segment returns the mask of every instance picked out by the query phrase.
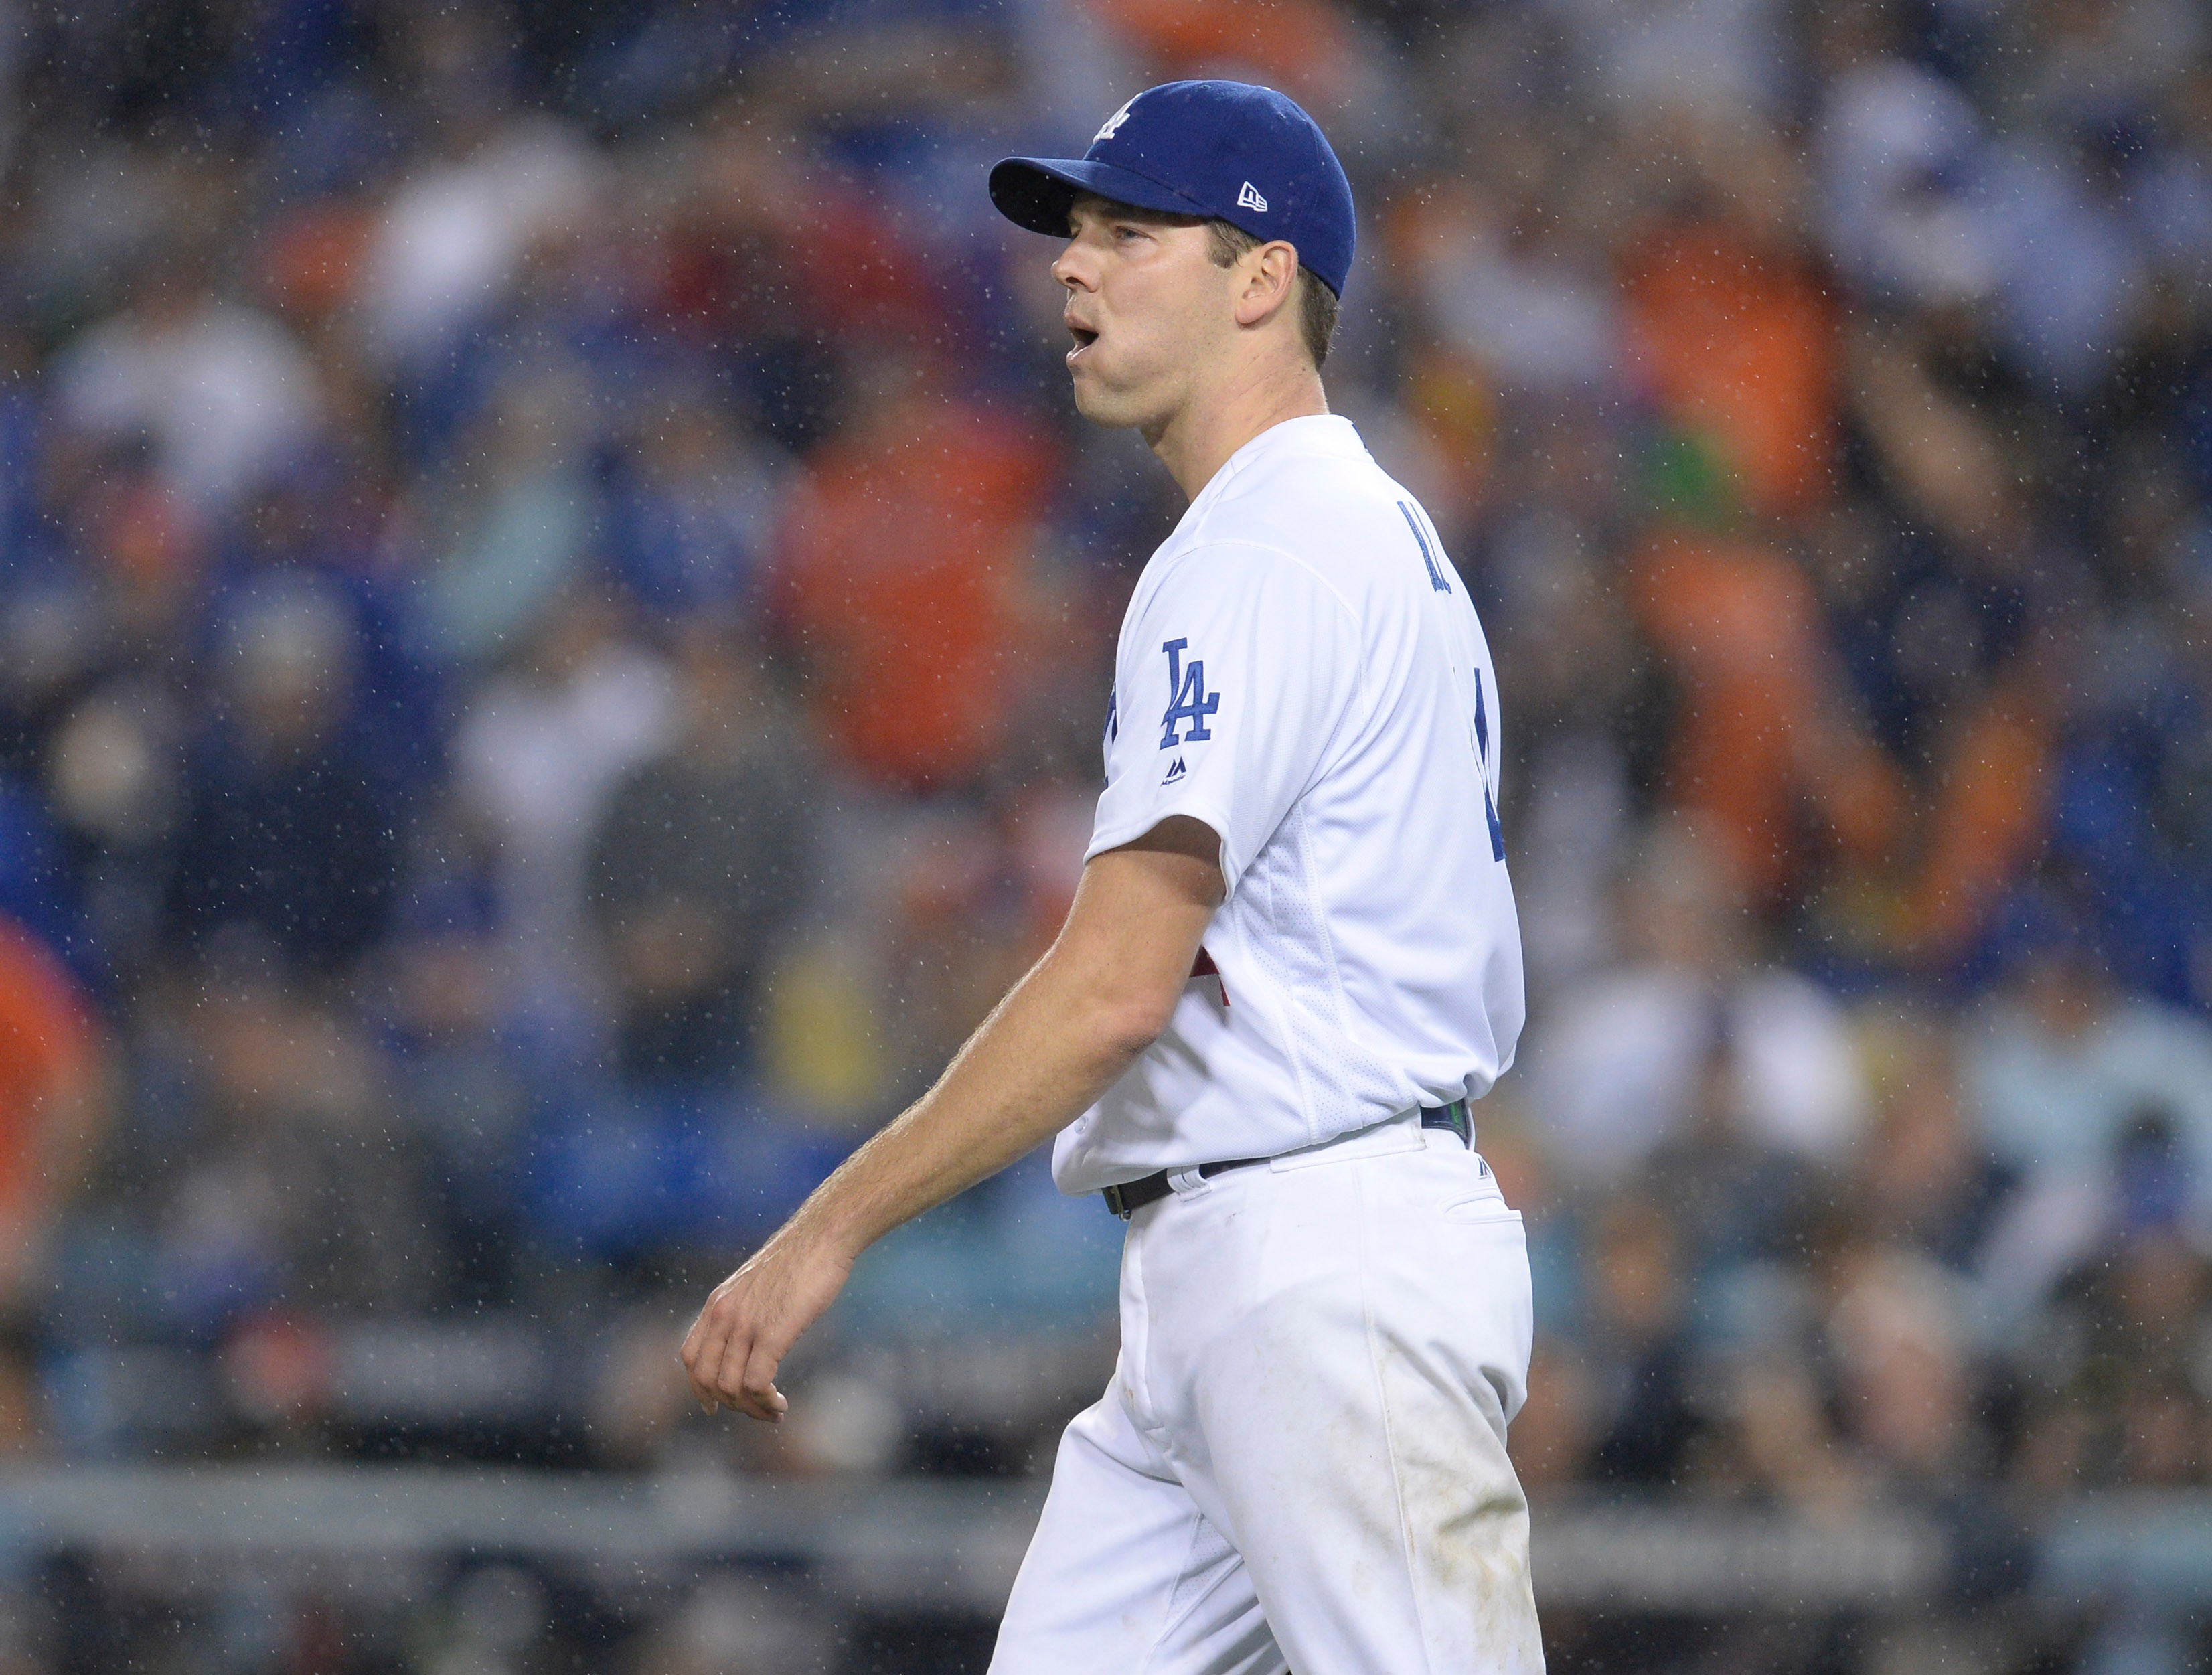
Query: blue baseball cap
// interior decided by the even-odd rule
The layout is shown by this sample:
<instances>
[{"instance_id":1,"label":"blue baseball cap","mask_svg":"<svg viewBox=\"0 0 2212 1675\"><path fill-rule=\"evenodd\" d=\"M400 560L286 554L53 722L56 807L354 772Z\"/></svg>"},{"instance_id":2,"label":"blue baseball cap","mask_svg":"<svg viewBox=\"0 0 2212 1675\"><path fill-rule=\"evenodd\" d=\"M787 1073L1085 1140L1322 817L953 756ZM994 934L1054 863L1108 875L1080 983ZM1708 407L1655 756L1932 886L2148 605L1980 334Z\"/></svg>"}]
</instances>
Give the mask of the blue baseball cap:
<instances>
[{"instance_id":1,"label":"blue baseball cap","mask_svg":"<svg viewBox=\"0 0 2212 1675\"><path fill-rule=\"evenodd\" d=\"M1349 179L1318 124L1296 103L1272 88L1211 79L1164 83L1138 94L1107 119L1081 159L1011 157L996 163L989 176L989 196L1002 215L1030 231L1066 237L1074 197L1083 191L1141 209L1225 221L1262 240L1285 240L1296 248L1300 262L1340 298L1355 251L1355 215Z\"/></svg>"}]
</instances>

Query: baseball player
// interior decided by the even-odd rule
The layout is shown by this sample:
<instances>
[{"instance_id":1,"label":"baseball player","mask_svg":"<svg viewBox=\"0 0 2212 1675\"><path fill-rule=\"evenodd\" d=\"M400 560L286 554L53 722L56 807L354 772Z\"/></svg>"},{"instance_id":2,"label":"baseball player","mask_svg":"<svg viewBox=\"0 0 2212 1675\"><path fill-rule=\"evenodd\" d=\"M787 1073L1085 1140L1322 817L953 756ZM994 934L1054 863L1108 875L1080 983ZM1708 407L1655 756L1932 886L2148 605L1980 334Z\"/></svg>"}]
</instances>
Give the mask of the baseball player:
<instances>
[{"instance_id":1,"label":"baseball player","mask_svg":"<svg viewBox=\"0 0 2212 1675\"><path fill-rule=\"evenodd\" d=\"M1319 127L1287 98L1237 82L1182 82L1150 88L1109 117L1082 159L1006 159L990 173L992 199L1017 224L1057 238L1075 404L1094 422L1138 428L1192 502L1140 576L1122 627L1104 731L1106 783L1078 891L1062 932L922 1099L855 1154L704 1306L682 1352L701 1401L775 1419L776 1364L874 1239L1057 1134L1055 1179L1126 1219L1118 1365L1108 1392L1067 1428L1039 1529L1013 1587L991 1668L1000 1675L1403 1675L1540 1670L1524 1499L1504 1443L1524 1393L1533 1322L1524 1234L1474 1144L1468 1108L1509 1065L1524 1012L1518 930L1497 809L1500 715L1492 661L1475 613L1425 513L1328 409L1319 370L1355 247L1350 185Z\"/></svg>"}]
</instances>

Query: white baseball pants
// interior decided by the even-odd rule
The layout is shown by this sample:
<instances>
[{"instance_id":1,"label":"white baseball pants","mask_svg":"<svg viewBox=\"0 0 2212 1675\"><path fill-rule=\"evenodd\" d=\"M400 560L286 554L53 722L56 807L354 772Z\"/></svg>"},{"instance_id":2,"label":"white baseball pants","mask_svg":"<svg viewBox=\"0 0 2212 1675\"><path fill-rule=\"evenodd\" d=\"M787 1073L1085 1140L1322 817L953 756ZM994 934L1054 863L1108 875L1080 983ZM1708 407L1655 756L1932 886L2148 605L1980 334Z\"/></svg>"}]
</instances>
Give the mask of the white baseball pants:
<instances>
[{"instance_id":1,"label":"white baseball pants","mask_svg":"<svg viewBox=\"0 0 2212 1675\"><path fill-rule=\"evenodd\" d=\"M1524 1231L1486 1166L1451 1132L1424 1130L1409 1113L1353 1136L1201 1180L1187 1173L1172 1195L1134 1212L1121 1267L1121 1354L1109 1389L1066 1431L1041 1524L1017 1578L990 1667L994 1675L1534 1675L1544 1667L1529 1572L1528 1503L1504 1449L1508 1422L1523 1402L1533 1327Z\"/></svg>"}]
</instances>

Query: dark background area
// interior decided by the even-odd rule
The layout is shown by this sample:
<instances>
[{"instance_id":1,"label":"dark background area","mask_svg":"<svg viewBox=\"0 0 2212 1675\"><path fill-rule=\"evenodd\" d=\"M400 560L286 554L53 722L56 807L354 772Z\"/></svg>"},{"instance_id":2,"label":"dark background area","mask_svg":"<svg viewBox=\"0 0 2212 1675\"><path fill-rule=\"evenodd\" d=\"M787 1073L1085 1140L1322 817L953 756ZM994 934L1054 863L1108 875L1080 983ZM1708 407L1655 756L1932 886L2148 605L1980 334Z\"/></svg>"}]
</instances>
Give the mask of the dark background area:
<instances>
[{"instance_id":1,"label":"dark background area","mask_svg":"<svg viewBox=\"0 0 2212 1675\"><path fill-rule=\"evenodd\" d=\"M716 6L288 0L59 7L0 0L0 1442L20 1474L414 1464L707 1480L1027 1484L1111 1365L1116 1224L1026 1163L885 1242L793 1367L794 1422L776 1434L687 1412L672 1350L701 1293L935 1071L1058 925L1088 831L1112 638L1135 574L1181 507L1134 439L1084 428L1067 404L1050 246L998 220L981 181L1006 151L1071 153L1129 94L1171 75L1233 74L1290 90L1333 136L1364 212L1329 396L1434 515L1497 651L1509 756L1503 810L1529 956L1532 1018L1519 1065L1478 1112L1482 1148L1529 1219L1540 1345L1515 1447L1545 1532L1614 1504L1847 1532L1917 1520L1948 1556L1908 1608L1706 1593L1664 1610L1561 1584L1547 1614L1560 1670L2179 1672L2203 1654L2200 1600L2130 1569L2054 1605L2052 1540L2085 1504L2197 1507L2212 1443L2212 23L2188 0L1524 0L1396 5L1310 0L808 0ZM0 1669L980 1669L988 1609L890 1602L790 1562L668 1562L647 1583L423 1538L386 1593L265 1570L204 1574L90 1536L0 1545Z\"/></svg>"}]
</instances>

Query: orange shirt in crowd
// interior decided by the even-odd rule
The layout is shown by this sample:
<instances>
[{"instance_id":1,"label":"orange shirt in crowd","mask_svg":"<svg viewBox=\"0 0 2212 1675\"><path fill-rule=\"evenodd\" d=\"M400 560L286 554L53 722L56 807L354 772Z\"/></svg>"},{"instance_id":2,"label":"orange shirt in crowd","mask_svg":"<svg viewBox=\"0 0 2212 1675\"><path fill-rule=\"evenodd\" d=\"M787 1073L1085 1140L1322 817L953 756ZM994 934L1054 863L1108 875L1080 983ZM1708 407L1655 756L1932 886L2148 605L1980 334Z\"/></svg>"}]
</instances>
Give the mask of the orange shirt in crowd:
<instances>
[{"instance_id":1,"label":"orange shirt in crowd","mask_svg":"<svg viewBox=\"0 0 2212 1675\"><path fill-rule=\"evenodd\" d=\"M53 1193L50 1171L86 1120L98 1079L97 1039L85 998L64 965L46 946L13 922L0 918L0 1227L18 1230L45 1217Z\"/></svg>"},{"instance_id":2,"label":"orange shirt in crowd","mask_svg":"<svg viewBox=\"0 0 2212 1675\"><path fill-rule=\"evenodd\" d=\"M972 781L1000 747L1018 706L1026 630L1023 597L1036 519L1052 471L1051 447L1029 428L962 403L902 402L817 454L795 500L779 564L778 610L810 662L816 699L831 733L855 764L892 784L921 789Z\"/></svg>"},{"instance_id":3,"label":"orange shirt in crowd","mask_svg":"<svg viewBox=\"0 0 2212 1675\"><path fill-rule=\"evenodd\" d=\"M1632 592L1641 624L1680 681L1682 699L1668 764L1676 804L1706 817L1749 891L1770 900L1796 877L1804 858L1797 853L1803 811L1811 810L1841 849L1864 859L1892 845L1905 811L1902 777L1870 738L1844 718L1823 677L1825 664L1809 586L1784 556L1756 543L1677 531L1658 535L1633 566Z\"/></svg>"},{"instance_id":4,"label":"orange shirt in crowd","mask_svg":"<svg viewBox=\"0 0 2212 1675\"><path fill-rule=\"evenodd\" d=\"M2017 677L2000 680L1978 704L1956 716L1943 741L1936 800L1928 815L1923 859L1911 900L1912 950L1930 961L1941 962L1962 953L1980 931L2011 883L2033 859L2043 841L2048 814L2049 729L2030 681Z\"/></svg>"},{"instance_id":5,"label":"orange shirt in crowd","mask_svg":"<svg viewBox=\"0 0 2212 1675\"><path fill-rule=\"evenodd\" d=\"M1669 419L1712 444L1731 469L1747 505L1763 514L1797 514L1829 499L1836 440L1837 316L1814 276L1800 263L1764 253L1724 222L1673 223L1638 243L1625 261L1621 283L1630 338L1654 399Z\"/></svg>"},{"instance_id":6,"label":"orange shirt in crowd","mask_svg":"<svg viewBox=\"0 0 2212 1675\"><path fill-rule=\"evenodd\" d=\"M1302 100L1327 101L1346 92L1346 71L1354 57L1354 44L1341 13L1324 0L1089 0L1089 9L1105 24L1140 48L1162 74L1214 75L1224 64L1239 65Z\"/></svg>"}]
</instances>

